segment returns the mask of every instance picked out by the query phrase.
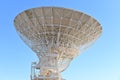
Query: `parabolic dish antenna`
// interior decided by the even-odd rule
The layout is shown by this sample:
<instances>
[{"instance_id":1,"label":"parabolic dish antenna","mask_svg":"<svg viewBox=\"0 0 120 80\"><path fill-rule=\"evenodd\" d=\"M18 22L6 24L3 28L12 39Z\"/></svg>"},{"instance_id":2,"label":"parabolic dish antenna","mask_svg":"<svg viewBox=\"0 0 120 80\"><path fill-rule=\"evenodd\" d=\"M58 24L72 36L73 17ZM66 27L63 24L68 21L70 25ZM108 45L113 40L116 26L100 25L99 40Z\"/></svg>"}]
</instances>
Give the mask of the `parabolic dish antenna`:
<instances>
[{"instance_id":1,"label":"parabolic dish antenna","mask_svg":"<svg viewBox=\"0 0 120 80\"><path fill-rule=\"evenodd\" d=\"M35 63L32 64L32 67L31 80L63 80L61 77L60 72L64 71L69 65L72 59L74 58L84 50L87 48L94 42L99 38L102 32L102 28L98 21L92 17L88 15L81 12L69 9L56 7L41 7L39 8L35 8L27 10L21 13L15 18L14 23L17 31L19 35L26 44L35 52L39 59L39 62Z\"/></svg>"}]
</instances>

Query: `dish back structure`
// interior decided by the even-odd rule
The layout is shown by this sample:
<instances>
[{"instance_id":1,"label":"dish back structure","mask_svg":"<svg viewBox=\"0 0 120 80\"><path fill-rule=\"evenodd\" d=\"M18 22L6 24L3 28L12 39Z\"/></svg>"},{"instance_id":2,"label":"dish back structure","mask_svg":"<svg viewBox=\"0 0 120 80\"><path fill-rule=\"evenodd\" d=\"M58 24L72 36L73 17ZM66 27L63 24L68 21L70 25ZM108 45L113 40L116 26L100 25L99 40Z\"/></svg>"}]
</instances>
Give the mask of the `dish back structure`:
<instances>
[{"instance_id":1,"label":"dish back structure","mask_svg":"<svg viewBox=\"0 0 120 80\"><path fill-rule=\"evenodd\" d=\"M33 61L31 71L32 69L31 76L31 80L63 80L61 77L60 73L66 69L69 65L72 59L74 58L80 53L87 48L94 42L95 42L97 38L101 35L102 31L101 25L95 19L88 15L81 12L69 9L56 7L41 7L39 8L35 8L27 10L21 13L15 18L14 23L17 31L20 36L27 45L35 52L39 59L39 62L34 62Z\"/></svg>"}]
</instances>

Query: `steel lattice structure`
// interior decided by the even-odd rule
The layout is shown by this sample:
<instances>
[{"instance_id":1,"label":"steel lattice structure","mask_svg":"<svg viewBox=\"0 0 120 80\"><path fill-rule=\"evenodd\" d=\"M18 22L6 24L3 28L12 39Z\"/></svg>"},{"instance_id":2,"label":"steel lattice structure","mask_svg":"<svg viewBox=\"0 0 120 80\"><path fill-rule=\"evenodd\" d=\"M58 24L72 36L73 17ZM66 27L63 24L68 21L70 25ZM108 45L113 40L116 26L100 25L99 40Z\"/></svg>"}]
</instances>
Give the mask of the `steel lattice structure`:
<instances>
[{"instance_id":1,"label":"steel lattice structure","mask_svg":"<svg viewBox=\"0 0 120 80\"><path fill-rule=\"evenodd\" d=\"M14 23L16 27L16 29L18 33L23 40L37 55L40 61L32 67L39 70L39 75L37 75L34 73L36 76L32 76L31 80L62 80L60 73L68 67L72 59L88 47L94 42L95 42L97 38L99 38L102 32L102 28L98 21L96 20L92 17L88 15L81 12L69 9L56 7L42 7L38 8L35 8L27 10L21 13L15 18Z\"/></svg>"}]
</instances>

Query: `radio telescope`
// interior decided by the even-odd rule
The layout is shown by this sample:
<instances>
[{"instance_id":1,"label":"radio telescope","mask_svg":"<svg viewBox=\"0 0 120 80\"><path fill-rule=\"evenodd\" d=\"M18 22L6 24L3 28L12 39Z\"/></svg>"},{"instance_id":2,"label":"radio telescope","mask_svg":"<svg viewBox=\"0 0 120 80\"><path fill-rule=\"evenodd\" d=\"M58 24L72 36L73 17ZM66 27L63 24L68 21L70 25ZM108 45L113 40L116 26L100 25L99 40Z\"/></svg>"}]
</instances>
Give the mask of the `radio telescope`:
<instances>
[{"instance_id":1,"label":"radio telescope","mask_svg":"<svg viewBox=\"0 0 120 80\"><path fill-rule=\"evenodd\" d=\"M20 13L15 19L14 21L15 27L19 35L26 44L35 52L39 59L39 61L37 62L33 62L31 66L31 80L63 80L60 74L63 71L67 68L72 60L79 54L87 48L99 38L102 32L102 28L98 21L92 17L88 15L81 12L69 9L56 7L41 7L39 8L33 8Z\"/></svg>"}]
</instances>

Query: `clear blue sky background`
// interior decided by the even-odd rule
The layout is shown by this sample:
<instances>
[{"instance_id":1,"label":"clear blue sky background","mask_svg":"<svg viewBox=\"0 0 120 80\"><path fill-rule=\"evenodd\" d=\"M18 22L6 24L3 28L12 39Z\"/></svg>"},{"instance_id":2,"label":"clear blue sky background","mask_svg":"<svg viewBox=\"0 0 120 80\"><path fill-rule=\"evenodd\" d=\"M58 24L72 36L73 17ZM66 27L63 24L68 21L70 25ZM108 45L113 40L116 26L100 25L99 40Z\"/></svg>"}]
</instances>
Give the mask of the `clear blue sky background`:
<instances>
[{"instance_id":1,"label":"clear blue sky background","mask_svg":"<svg viewBox=\"0 0 120 80\"><path fill-rule=\"evenodd\" d=\"M47 6L55 6L69 8L81 11L92 16L96 19L101 23L103 27L103 31L102 35L99 40L82 54L81 54L73 60L71 64L67 70L62 73L63 77L67 80L120 80L120 0L1 0L0 3L0 80L30 80L30 70L31 62L37 60L37 58L35 54L30 48L26 46L17 34L14 27L13 21L16 15L21 12L27 9L36 7Z\"/></svg>"}]
</instances>

